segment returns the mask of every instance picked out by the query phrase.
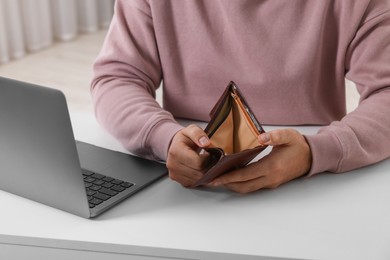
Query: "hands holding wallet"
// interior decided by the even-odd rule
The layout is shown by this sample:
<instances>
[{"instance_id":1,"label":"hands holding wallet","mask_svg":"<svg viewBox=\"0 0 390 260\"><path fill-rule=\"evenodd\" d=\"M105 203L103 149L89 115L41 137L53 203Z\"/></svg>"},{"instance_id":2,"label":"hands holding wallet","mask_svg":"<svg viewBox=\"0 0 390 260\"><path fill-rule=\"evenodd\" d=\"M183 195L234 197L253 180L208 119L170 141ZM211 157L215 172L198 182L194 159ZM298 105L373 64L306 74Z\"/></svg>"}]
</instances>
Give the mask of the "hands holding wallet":
<instances>
[{"instance_id":1,"label":"hands holding wallet","mask_svg":"<svg viewBox=\"0 0 390 260\"><path fill-rule=\"evenodd\" d=\"M168 154L167 165L170 177L185 186L190 187L195 187L203 185L214 186L224 186L236 192L247 193L263 188L275 188L281 184L305 174L311 169L311 153L310 148L305 139L300 133L292 129L284 129L271 131L266 133L258 121L235 83L231 81L210 113L211 119L204 131L195 125L191 125L178 132L173 139ZM273 146L271 153L256 162L250 163L255 157L265 149L268 145Z\"/></svg>"}]
</instances>

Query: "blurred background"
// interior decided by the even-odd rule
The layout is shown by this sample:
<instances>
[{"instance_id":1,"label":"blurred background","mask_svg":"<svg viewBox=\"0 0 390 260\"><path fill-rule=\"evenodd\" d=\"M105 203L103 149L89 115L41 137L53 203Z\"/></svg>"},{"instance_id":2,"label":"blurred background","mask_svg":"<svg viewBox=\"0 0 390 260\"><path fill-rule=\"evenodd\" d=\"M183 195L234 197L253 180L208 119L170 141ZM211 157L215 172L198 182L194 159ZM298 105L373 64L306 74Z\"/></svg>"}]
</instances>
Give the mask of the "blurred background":
<instances>
[{"instance_id":1,"label":"blurred background","mask_svg":"<svg viewBox=\"0 0 390 260\"><path fill-rule=\"evenodd\" d=\"M89 90L89 86L92 76L92 65L101 47L113 14L114 0L0 0L0 76L7 77L60 89L64 92L67 99L70 112L93 113ZM347 110L351 111L356 107L359 97L353 83L346 81L347 87ZM157 96L161 103L161 87Z\"/></svg>"},{"instance_id":2,"label":"blurred background","mask_svg":"<svg viewBox=\"0 0 390 260\"><path fill-rule=\"evenodd\" d=\"M51 87L61 89L67 98L70 111L80 112L93 112L89 94L89 86L92 75L92 64L100 49L113 14L114 0L0 0L0 76L7 77Z\"/></svg>"}]
</instances>

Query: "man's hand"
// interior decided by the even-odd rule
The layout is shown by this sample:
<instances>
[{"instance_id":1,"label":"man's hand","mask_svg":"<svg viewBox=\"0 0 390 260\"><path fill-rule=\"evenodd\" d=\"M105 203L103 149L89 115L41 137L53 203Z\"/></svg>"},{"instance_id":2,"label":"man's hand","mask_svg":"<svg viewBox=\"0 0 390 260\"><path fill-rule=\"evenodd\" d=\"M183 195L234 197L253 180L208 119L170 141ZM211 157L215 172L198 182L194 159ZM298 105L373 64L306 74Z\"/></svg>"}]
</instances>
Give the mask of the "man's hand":
<instances>
[{"instance_id":1,"label":"man's hand","mask_svg":"<svg viewBox=\"0 0 390 260\"><path fill-rule=\"evenodd\" d=\"M226 174L214 180L210 184L213 186L219 186L223 185L228 188L236 192L243 193L249 193L264 188L275 188L282 184L299 177L309 172L312 160L310 147L303 136L297 131L293 129L281 129L259 135L259 144L274 146L272 150L268 155L256 162L245 167Z\"/></svg>"},{"instance_id":2,"label":"man's hand","mask_svg":"<svg viewBox=\"0 0 390 260\"><path fill-rule=\"evenodd\" d=\"M189 125L189 126L176 133L172 140L168 153L167 162L166 164L169 171L169 177L186 187L193 185L196 181L200 179L203 175L201 171L208 163L207 157L207 153L199 154L200 149L210 145L210 141L208 138L206 133L199 127L195 125Z\"/></svg>"}]
</instances>

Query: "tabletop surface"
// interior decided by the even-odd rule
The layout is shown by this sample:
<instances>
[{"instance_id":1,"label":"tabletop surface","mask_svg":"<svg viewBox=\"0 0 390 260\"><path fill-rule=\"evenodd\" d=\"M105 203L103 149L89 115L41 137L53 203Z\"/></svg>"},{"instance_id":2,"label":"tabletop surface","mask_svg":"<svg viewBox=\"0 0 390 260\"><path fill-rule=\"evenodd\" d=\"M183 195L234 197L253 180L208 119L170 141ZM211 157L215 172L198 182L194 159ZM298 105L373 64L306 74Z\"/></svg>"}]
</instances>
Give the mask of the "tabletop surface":
<instances>
[{"instance_id":1,"label":"tabletop surface","mask_svg":"<svg viewBox=\"0 0 390 260\"><path fill-rule=\"evenodd\" d=\"M120 248L153 248L157 250L177 250L179 258L182 252L195 258L202 253L220 253L236 255L263 256L297 259L390 259L390 159L377 164L344 174L320 174L310 178L298 179L272 190L262 190L251 194L241 195L222 189L188 189L168 179L164 178L136 195L128 199L95 219L89 220L4 192L0 190L0 201L3 207L0 217L0 243L19 239L19 243L42 239L46 242L77 241L78 246L84 242L92 247L105 245ZM87 114L74 114L72 120L76 139L115 150L125 151L118 143L96 124L92 116ZM304 133L313 133L316 128L304 127L298 129Z\"/></svg>"}]
</instances>

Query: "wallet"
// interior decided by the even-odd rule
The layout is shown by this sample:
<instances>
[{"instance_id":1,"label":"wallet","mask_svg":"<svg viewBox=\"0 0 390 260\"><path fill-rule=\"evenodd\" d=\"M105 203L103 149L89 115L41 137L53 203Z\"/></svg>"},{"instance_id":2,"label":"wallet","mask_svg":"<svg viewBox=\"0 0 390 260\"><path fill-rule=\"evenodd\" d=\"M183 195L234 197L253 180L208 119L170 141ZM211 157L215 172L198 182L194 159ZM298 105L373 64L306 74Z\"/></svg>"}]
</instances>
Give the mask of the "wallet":
<instances>
[{"instance_id":1,"label":"wallet","mask_svg":"<svg viewBox=\"0 0 390 260\"><path fill-rule=\"evenodd\" d=\"M235 169L243 167L251 161L261 152L267 147L259 145L258 138L260 134L265 132L246 102L237 85L231 81L210 113L210 120L205 129L205 131L211 141L211 145L204 149L210 154L210 161L204 171L204 175L195 183L194 187L207 184L219 176Z\"/></svg>"}]
</instances>

